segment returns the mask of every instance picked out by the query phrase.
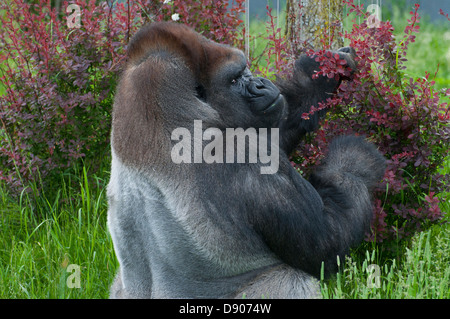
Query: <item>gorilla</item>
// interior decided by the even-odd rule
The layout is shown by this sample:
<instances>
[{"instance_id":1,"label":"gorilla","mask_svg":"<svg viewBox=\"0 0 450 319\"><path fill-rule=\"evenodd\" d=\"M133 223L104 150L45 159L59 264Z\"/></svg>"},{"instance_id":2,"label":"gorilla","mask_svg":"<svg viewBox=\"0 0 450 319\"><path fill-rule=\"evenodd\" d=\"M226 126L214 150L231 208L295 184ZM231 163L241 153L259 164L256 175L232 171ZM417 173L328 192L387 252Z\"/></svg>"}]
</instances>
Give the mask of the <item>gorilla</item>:
<instances>
[{"instance_id":1,"label":"gorilla","mask_svg":"<svg viewBox=\"0 0 450 319\"><path fill-rule=\"evenodd\" d=\"M384 174L385 160L376 148L361 137L349 136L338 137L329 146L326 158L307 181L291 165L288 156L304 134L317 129L320 111L306 120L301 117L312 106L328 98L336 89L342 79L316 78L311 77L320 65L312 58L302 55L295 63L292 77L275 83L263 78L253 77L247 66L246 58L240 50L208 40L183 24L161 22L146 25L134 35L128 46L128 60L117 87L113 109L111 141L112 149L111 177L108 187L108 225L120 267L110 291L110 298L320 298L318 279L323 264L326 274L335 273L337 256L343 257L351 247L361 242L370 224L372 215L371 190ZM190 160L174 162L172 154L181 136L172 132L182 127L187 142L204 147L214 138L227 142L226 149L232 148L234 159L243 152L236 136L229 136L227 130L240 128L257 135L259 147L267 148L267 153L276 154L278 159L276 170L263 174L261 169L264 165L259 152L256 161L250 161L247 153L244 161L220 161L225 145L209 151L220 159L209 163L197 160L187 148L178 150ZM343 48L337 52L351 68L355 68L353 48ZM255 147L248 134L242 138L246 150Z\"/></svg>"}]
</instances>

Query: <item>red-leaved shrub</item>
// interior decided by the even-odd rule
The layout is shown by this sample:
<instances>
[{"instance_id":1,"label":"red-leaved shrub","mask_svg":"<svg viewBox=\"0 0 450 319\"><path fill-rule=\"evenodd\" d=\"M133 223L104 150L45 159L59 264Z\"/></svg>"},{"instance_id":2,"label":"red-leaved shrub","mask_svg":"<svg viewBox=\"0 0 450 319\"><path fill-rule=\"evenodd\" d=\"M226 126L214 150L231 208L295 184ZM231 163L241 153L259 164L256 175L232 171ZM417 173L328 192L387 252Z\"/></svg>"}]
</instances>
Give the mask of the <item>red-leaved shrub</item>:
<instances>
[{"instance_id":1,"label":"red-leaved shrub","mask_svg":"<svg viewBox=\"0 0 450 319\"><path fill-rule=\"evenodd\" d=\"M0 4L0 23L2 27L0 34L0 80L6 91L0 102L0 180L4 180L12 191L17 194L33 180L48 186L52 176L73 165L82 157L95 165L109 155L109 140L112 103L117 76L124 61L128 40L143 24L150 21L173 20L173 13L177 13L178 21L189 25L213 40L242 47L242 36L238 31L242 21L239 16L243 10L243 0L236 0L229 6L228 1L205 0L139 1L115 2L105 1L99 2L83 0L69 2L79 6L81 17L80 27L70 27L67 22L73 18L74 11L65 12L70 3L64 2L61 12L56 12L49 0L34 5L22 0L9 0Z\"/></svg>"},{"instance_id":2,"label":"red-leaved shrub","mask_svg":"<svg viewBox=\"0 0 450 319\"><path fill-rule=\"evenodd\" d=\"M143 20L135 5L128 10L123 4L116 4L114 10L107 6L106 1L97 6L94 1L78 1L81 11L81 28L69 28L66 22L66 18L60 19L57 12L51 8L51 1L37 4L29 4L22 0L3 2L0 8L4 13L0 18L2 29L0 36L2 51L0 58L2 84L6 87L6 93L0 101L0 179L5 180L13 191L21 191L30 181L47 180L51 175L73 165L80 158L96 158L105 156L108 152L108 141L110 122L110 113L117 71L123 58L127 35L135 31L139 23L130 23L129 12L134 22ZM68 7L66 2L62 8Z\"/></svg>"},{"instance_id":3,"label":"red-leaved shrub","mask_svg":"<svg viewBox=\"0 0 450 319\"><path fill-rule=\"evenodd\" d=\"M319 163L329 141L336 135L349 134L363 135L376 144L387 159L387 169L383 180L377 188L375 195L374 217L371 234L367 234L367 240L381 242L410 238L415 232L425 229L442 218L444 213L440 209L437 194L448 190L450 175L442 176L438 171L447 157L450 146L450 115L448 103L440 103L440 95L450 96L450 88L441 92L434 88L433 74L427 73L421 78L411 78L404 73L408 44L415 41L415 35L419 30L419 5L415 5L402 39L396 39L393 35L393 27L389 21L381 21L378 27L368 27L367 20L368 14L351 0L345 2L352 12L366 19L362 24L354 24L351 31L342 35L357 52L358 71L352 81L343 82L335 96L316 108L312 108L312 112L324 108L329 108L329 113L318 132L309 136L298 148L293 156L293 164L307 175L314 166ZM320 51L316 60L321 62L321 73L330 76L343 73L338 61L324 51ZM430 64L430 69L437 67Z\"/></svg>"}]
</instances>

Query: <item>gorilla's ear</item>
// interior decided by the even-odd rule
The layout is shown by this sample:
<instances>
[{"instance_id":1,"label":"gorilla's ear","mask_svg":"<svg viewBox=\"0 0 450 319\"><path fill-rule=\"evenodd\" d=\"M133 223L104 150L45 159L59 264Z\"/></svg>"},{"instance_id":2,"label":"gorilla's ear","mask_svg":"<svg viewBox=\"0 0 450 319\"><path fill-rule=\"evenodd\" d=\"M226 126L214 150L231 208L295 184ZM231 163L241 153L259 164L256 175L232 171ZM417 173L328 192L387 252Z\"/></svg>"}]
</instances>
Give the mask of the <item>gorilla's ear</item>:
<instances>
[{"instance_id":1,"label":"gorilla's ear","mask_svg":"<svg viewBox=\"0 0 450 319\"><path fill-rule=\"evenodd\" d=\"M206 91L205 87L201 84L197 84L195 88L196 92L196 97L202 101L202 102L206 102Z\"/></svg>"}]
</instances>

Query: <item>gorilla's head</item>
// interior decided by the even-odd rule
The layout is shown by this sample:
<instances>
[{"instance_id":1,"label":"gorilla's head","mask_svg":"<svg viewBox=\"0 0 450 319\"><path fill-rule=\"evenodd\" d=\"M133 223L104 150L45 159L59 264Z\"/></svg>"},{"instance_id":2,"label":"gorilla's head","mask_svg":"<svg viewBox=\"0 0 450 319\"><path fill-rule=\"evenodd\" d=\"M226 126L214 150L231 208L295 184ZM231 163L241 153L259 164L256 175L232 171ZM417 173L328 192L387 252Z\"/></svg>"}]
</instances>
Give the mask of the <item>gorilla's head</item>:
<instances>
[{"instance_id":1,"label":"gorilla's head","mask_svg":"<svg viewBox=\"0 0 450 319\"><path fill-rule=\"evenodd\" d=\"M151 150L159 149L166 153L171 153L163 146L170 141L170 133L177 127L184 127L193 130L194 120L201 120L204 128L214 127L222 130L226 128L243 128L278 127L285 132L282 143L287 149L292 147L304 133L313 130L317 125L317 117L305 122L301 117L302 113L309 112L311 106L326 99L334 92L340 81L323 77L316 79L311 78L315 71L319 70L319 63L313 58L303 56L296 61L292 79L278 80L275 84L264 78L254 77L248 68L247 61L242 51L207 39L190 28L181 24L162 22L149 24L138 31L129 43L127 64L117 88L113 117L113 143L117 153L123 151L125 157L133 158L133 161L143 161L146 157L155 155ZM344 49L337 52L341 57L347 60L349 65L354 68L353 56L355 51ZM130 154L130 145L134 150Z\"/></svg>"},{"instance_id":2,"label":"gorilla's head","mask_svg":"<svg viewBox=\"0 0 450 319\"><path fill-rule=\"evenodd\" d=\"M235 119L243 120L246 122L238 123L242 126L251 126L255 127L264 126L270 126L276 123L280 118L285 106L284 99L279 90L270 80L258 77L254 77L247 66L247 62L242 52L232 48L229 53L230 59L218 67L209 79L202 84L203 97L205 101L217 109L221 111L223 118L231 123Z\"/></svg>"},{"instance_id":3,"label":"gorilla's head","mask_svg":"<svg viewBox=\"0 0 450 319\"><path fill-rule=\"evenodd\" d=\"M133 38L128 48L129 61L128 70L132 69L135 80L137 85L147 84L147 90L152 89L156 93L164 91L166 95L168 90L155 90L160 83L166 84L166 89L173 88L173 96L159 96L158 100L167 100L160 104L164 111L170 108L170 112L177 112L177 107L182 107L182 113L190 111L202 120L218 127L250 127L269 126L279 120L284 108L284 100L278 88L268 79L254 77L248 68L246 58L240 50L213 42L200 35L185 25L173 23L153 23L143 27ZM200 103L206 104L216 114L208 119L197 112L206 107ZM148 82L142 82L143 77L148 77ZM166 99L177 99L172 104ZM152 74L143 70L153 70ZM155 77L159 82L153 84ZM157 68L157 64L161 64L161 68ZM153 64L149 67L145 64ZM163 67L162 61L166 62Z\"/></svg>"}]
</instances>

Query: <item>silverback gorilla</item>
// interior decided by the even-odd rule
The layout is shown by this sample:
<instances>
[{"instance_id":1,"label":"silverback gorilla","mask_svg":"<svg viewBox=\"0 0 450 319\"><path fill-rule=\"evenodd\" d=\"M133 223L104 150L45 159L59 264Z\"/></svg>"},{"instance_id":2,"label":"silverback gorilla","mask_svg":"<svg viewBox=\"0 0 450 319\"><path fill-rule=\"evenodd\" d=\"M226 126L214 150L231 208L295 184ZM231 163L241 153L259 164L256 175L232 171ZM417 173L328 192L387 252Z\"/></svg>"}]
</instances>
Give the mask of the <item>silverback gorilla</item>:
<instances>
[{"instance_id":1,"label":"silverback gorilla","mask_svg":"<svg viewBox=\"0 0 450 319\"><path fill-rule=\"evenodd\" d=\"M113 111L112 130L112 165L108 193L109 206L108 225L120 265L120 269L111 288L110 298L304 298L319 297L317 278L324 262L326 274L336 271L336 257L345 255L351 246L359 243L368 229L372 214L370 191L384 174L384 159L374 147L362 138L351 136L339 137L331 143L326 158L307 182L291 165L288 156L303 135L317 127L319 113L306 120L301 118L302 114L334 92L341 81L322 77L312 80L312 73L320 68L313 58L302 56L296 61L292 79L273 82L252 76L243 53L236 49L210 41L184 25L172 23L153 23L142 28L129 43L128 60L117 89ZM251 160L247 153L244 161L225 160L225 146L209 150L215 161L206 163L195 158L196 147L178 149L187 161L173 161L173 148L181 138L172 132L182 127L186 138L183 145L193 143L206 148L213 138L221 142L227 142L226 151L234 151L231 160L253 147L250 132L256 134L258 146L277 156L278 165L272 173L261 174L262 160ZM354 51L348 47L336 52L354 69ZM228 134L230 128L242 128L247 135L239 142L237 137ZM201 121L200 136L194 121Z\"/></svg>"}]
</instances>

